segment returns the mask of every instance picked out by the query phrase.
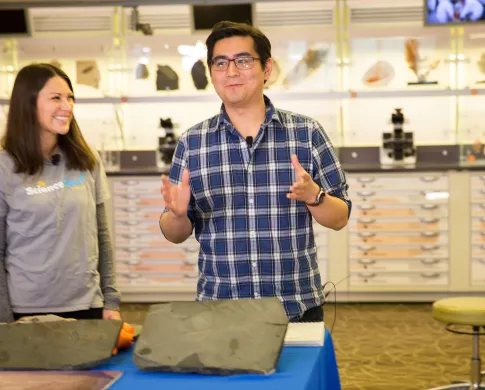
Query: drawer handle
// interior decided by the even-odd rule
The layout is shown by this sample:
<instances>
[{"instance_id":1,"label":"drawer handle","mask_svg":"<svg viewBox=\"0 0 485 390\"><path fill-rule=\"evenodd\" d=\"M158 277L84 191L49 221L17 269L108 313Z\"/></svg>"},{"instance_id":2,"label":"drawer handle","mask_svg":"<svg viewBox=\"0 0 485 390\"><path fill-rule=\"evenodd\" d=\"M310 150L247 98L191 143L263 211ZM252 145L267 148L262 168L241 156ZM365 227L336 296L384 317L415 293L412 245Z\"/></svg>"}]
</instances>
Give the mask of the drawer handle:
<instances>
[{"instance_id":1,"label":"drawer handle","mask_svg":"<svg viewBox=\"0 0 485 390\"><path fill-rule=\"evenodd\" d=\"M121 223L125 225L134 226L139 224L139 221L133 220L129 220L127 221L119 221L119 223Z\"/></svg>"},{"instance_id":2,"label":"drawer handle","mask_svg":"<svg viewBox=\"0 0 485 390\"><path fill-rule=\"evenodd\" d=\"M360 197L367 197L374 196L375 194L375 192L371 191L357 191L357 195Z\"/></svg>"},{"instance_id":3,"label":"drawer handle","mask_svg":"<svg viewBox=\"0 0 485 390\"><path fill-rule=\"evenodd\" d=\"M375 264L376 262L376 260L372 259L359 259L358 262L359 264L368 265Z\"/></svg>"},{"instance_id":4,"label":"drawer handle","mask_svg":"<svg viewBox=\"0 0 485 390\"><path fill-rule=\"evenodd\" d=\"M123 276L129 279L135 279L140 278L141 275L137 273L130 273L126 274L123 274Z\"/></svg>"},{"instance_id":5,"label":"drawer handle","mask_svg":"<svg viewBox=\"0 0 485 390\"><path fill-rule=\"evenodd\" d=\"M485 236L485 231L480 231L480 235Z\"/></svg>"},{"instance_id":6,"label":"drawer handle","mask_svg":"<svg viewBox=\"0 0 485 390\"><path fill-rule=\"evenodd\" d=\"M485 203L481 203L479 206L483 209L485 209Z\"/></svg>"},{"instance_id":7,"label":"drawer handle","mask_svg":"<svg viewBox=\"0 0 485 390\"><path fill-rule=\"evenodd\" d=\"M139 181L137 180L124 180L120 181L122 184L129 185L135 185L139 184Z\"/></svg>"},{"instance_id":8,"label":"drawer handle","mask_svg":"<svg viewBox=\"0 0 485 390\"><path fill-rule=\"evenodd\" d=\"M437 245L421 245L421 249L425 251L431 251L439 249L439 246Z\"/></svg>"},{"instance_id":9,"label":"drawer handle","mask_svg":"<svg viewBox=\"0 0 485 390\"><path fill-rule=\"evenodd\" d=\"M138 195L136 194L125 194L121 195L122 198L129 199L134 199L138 198Z\"/></svg>"},{"instance_id":10,"label":"drawer handle","mask_svg":"<svg viewBox=\"0 0 485 390\"><path fill-rule=\"evenodd\" d=\"M367 279L373 278L377 276L377 273L359 273L358 276L362 278Z\"/></svg>"},{"instance_id":11,"label":"drawer handle","mask_svg":"<svg viewBox=\"0 0 485 390\"><path fill-rule=\"evenodd\" d=\"M198 259L194 259L188 258L189 259L185 259L182 261L183 265L188 265L193 266L197 264L198 264Z\"/></svg>"},{"instance_id":12,"label":"drawer handle","mask_svg":"<svg viewBox=\"0 0 485 390\"><path fill-rule=\"evenodd\" d=\"M360 218L356 221L358 221L358 223L366 224L370 224L375 222L375 219L371 218Z\"/></svg>"},{"instance_id":13,"label":"drawer handle","mask_svg":"<svg viewBox=\"0 0 485 390\"><path fill-rule=\"evenodd\" d=\"M420 180L428 183L437 181L438 179L439 181L439 177L435 176L423 176L419 178L421 179Z\"/></svg>"},{"instance_id":14,"label":"drawer handle","mask_svg":"<svg viewBox=\"0 0 485 390\"><path fill-rule=\"evenodd\" d=\"M187 247L183 248L183 251L189 253L195 253L199 251L199 248Z\"/></svg>"},{"instance_id":15,"label":"drawer handle","mask_svg":"<svg viewBox=\"0 0 485 390\"><path fill-rule=\"evenodd\" d=\"M127 208L122 208L121 210L129 213L136 212L140 210L138 207L129 207Z\"/></svg>"},{"instance_id":16,"label":"drawer handle","mask_svg":"<svg viewBox=\"0 0 485 390\"><path fill-rule=\"evenodd\" d=\"M141 236L135 233L131 233L129 234L122 234L122 238L123 237L127 239L135 239L140 237Z\"/></svg>"},{"instance_id":17,"label":"drawer handle","mask_svg":"<svg viewBox=\"0 0 485 390\"><path fill-rule=\"evenodd\" d=\"M184 274L183 277L186 279L192 279L197 278L198 275L194 273L186 273L188 274Z\"/></svg>"},{"instance_id":18,"label":"drawer handle","mask_svg":"<svg viewBox=\"0 0 485 390\"><path fill-rule=\"evenodd\" d=\"M485 245L480 245L480 249L483 250L485 250Z\"/></svg>"},{"instance_id":19,"label":"drawer handle","mask_svg":"<svg viewBox=\"0 0 485 390\"><path fill-rule=\"evenodd\" d=\"M374 246L357 246L358 250L366 252L372 251L376 249L376 247Z\"/></svg>"},{"instance_id":20,"label":"drawer handle","mask_svg":"<svg viewBox=\"0 0 485 390\"><path fill-rule=\"evenodd\" d=\"M439 236L439 232L421 232L420 235L424 237L435 237Z\"/></svg>"},{"instance_id":21,"label":"drawer handle","mask_svg":"<svg viewBox=\"0 0 485 390\"><path fill-rule=\"evenodd\" d=\"M419 220L423 223L430 224L436 223L440 220L437 218L422 218Z\"/></svg>"},{"instance_id":22,"label":"drawer handle","mask_svg":"<svg viewBox=\"0 0 485 390\"><path fill-rule=\"evenodd\" d=\"M370 210L375 209L375 206L370 204L366 204L362 205L358 205L358 208L361 210Z\"/></svg>"},{"instance_id":23,"label":"drawer handle","mask_svg":"<svg viewBox=\"0 0 485 390\"><path fill-rule=\"evenodd\" d=\"M437 264L441 261L438 259L422 259L421 262L422 264L429 265Z\"/></svg>"},{"instance_id":24,"label":"drawer handle","mask_svg":"<svg viewBox=\"0 0 485 390\"><path fill-rule=\"evenodd\" d=\"M361 177L357 178L357 181L361 183L370 183L375 181L375 178L369 177Z\"/></svg>"},{"instance_id":25,"label":"drawer handle","mask_svg":"<svg viewBox=\"0 0 485 390\"><path fill-rule=\"evenodd\" d=\"M483 264L485 264L485 259L481 258L477 260L479 261L479 262Z\"/></svg>"},{"instance_id":26,"label":"drawer handle","mask_svg":"<svg viewBox=\"0 0 485 390\"><path fill-rule=\"evenodd\" d=\"M376 234L372 232L358 232L357 235L362 238L367 238L374 237Z\"/></svg>"},{"instance_id":27,"label":"drawer handle","mask_svg":"<svg viewBox=\"0 0 485 390\"><path fill-rule=\"evenodd\" d=\"M140 250L137 248L130 247L128 248L120 248L121 250L125 252L134 253Z\"/></svg>"},{"instance_id":28,"label":"drawer handle","mask_svg":"<svg viewBox=\"0 0 485 390\"><path fill-rule=\"evenodd\" d=\"M431 279L435 279L440 277L441 275L440 273L436 272L424 272L420 275L424 278Z\"/></svg>"},{"instance_id":29,"label":"drawer handle","mask_svg":"<svg viewBox=\"0 0 485 390\"><path fill-rule=\"evenodd\" d=\"M136 259L131 259L133 260L128 260L124 262L125 264L130 265L140 265L141 263L141 261Z\"/></svg>"},{"instance_id":30,"label":"drawer handle","mask_svg":"<svg viewBox=\"0 0 485 390\"><path fill-rule=\"evenodd\" d=\"M482 223L485 223L485 217L481 217L480 220Z\"/></svg>"},{"instance_id":31,"label":"drawer handle","mask_svg":"<svg viewBox=\"0 0 485 390\"><path fill-rule=\"evenodd\" d=\"M421 205L421 209L428 210L433 210L438 208L439 206L436 204L423 204L425 205Z\"/></svg>"}]
</instances>

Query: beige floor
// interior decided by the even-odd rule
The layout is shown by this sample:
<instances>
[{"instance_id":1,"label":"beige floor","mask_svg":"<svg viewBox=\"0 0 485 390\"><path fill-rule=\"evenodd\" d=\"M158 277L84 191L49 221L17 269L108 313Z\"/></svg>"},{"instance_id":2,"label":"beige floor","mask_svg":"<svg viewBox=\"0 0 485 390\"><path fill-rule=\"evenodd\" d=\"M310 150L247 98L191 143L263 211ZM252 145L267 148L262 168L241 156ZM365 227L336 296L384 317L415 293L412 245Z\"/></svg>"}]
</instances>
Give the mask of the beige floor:
<instances>
[{"instance_id":1,"label":"beige floor","mask_svg":"<svg viewBox=\"0 0 485 390\"><path fill-rule=\"evenodd\" d=\"M431 317L431 304L339 304L326 306L326 325L331 328L335 307L337 316L332 335L335 346L343 390L422 390L436 386L448 384L454 379L468 379L472 345L470 336L452 334L446 331L443 325ZM142 324L146 315L147 305L124 305L122 309L124 321ZM481 340L482 357L485 361L485 342Z\"/></svg>"}]
</instances>

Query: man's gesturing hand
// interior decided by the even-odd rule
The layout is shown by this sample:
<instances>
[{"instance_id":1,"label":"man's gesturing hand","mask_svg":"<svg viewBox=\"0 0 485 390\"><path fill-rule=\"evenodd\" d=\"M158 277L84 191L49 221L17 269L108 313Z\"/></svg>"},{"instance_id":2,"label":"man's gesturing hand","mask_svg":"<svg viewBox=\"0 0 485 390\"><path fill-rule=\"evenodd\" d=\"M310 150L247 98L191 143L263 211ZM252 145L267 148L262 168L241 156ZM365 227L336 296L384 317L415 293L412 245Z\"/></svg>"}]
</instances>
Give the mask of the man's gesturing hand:
<instances>
[{"instance_id":1,"label":"man's gesturing hand","mask_svg":"<svg viewBox=\"0 0 485 390\"><path fill-rule=\"evenodd\" d=\"M287 198L301 201L309 204L314 203L319 191L319 186L314 182L310 176L300 164L296 155L292 155L291 159L295 172L296 180L290 188L290 192L287 194Z\"/></svg>"},{"instance_id":2,"label":"man's gesturing hand","mask_svg":"<svg viewBox=\"0 0 485 390\"><path fill-rule=\"evenodd\" d=\"M176 217L186 216L190 199L189 171L186 167L183 172L181 185L172 184L169 180L167 176L163 175L161 178L162 182L161 193L163 197L165 203L165 207L169 209Z\"/></svg>"}]
</instances>

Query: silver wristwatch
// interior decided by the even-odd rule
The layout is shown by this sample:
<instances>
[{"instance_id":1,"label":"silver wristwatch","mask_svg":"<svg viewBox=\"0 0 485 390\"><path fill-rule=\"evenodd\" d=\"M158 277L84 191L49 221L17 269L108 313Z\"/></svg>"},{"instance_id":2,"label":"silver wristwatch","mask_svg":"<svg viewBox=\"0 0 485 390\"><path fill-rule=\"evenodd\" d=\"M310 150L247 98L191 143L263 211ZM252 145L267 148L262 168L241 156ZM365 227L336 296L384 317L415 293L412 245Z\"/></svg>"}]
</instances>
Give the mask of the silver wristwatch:
<instances>
[{"instance_id":1,"label":"silver wristwatch","mask_svg":"<svg viewBox=\"0 0 485 390\"><path fill-rule=\"evenodd\" d=\"M316 199L314 203L306 203L306 205L311 206L317 206L323 203L325 199L326 194L323 188L320 188L319 192L316 197Z\"/></svg>"}]
</instances>

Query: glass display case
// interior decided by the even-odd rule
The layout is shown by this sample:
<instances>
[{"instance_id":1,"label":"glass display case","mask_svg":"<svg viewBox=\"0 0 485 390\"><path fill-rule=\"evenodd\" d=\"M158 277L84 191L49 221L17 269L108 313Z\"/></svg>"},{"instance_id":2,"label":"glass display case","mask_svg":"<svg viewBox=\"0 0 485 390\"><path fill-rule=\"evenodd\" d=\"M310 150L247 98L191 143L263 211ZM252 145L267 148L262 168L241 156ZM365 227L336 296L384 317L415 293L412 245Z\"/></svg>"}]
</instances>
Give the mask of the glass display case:
<instances>
[{"instance_id":1,"label":"glass display case","mask_svg":"<svg viewBox=\"0 0 485 390\"><path fill-rule=\"evenodd\" d=\"M430 27L423 24L424 14L422 0L408 0L403 4L393 5L389 2L375 5L359 0L335 1L314 0L297 2L254 2L253 7L254 23L266 33L272 44L272 53L275 65L265 92L278 107L314 117L323 125L335 146L380 146L383 132L392 130L391 115L398 107L405 116L404 130L413 133L417 145L446 144L462 144L463 162L480 163L471 146L482 145L485 132L482 128L485 70L484 34L475 26ZM30 8L31 36L0 39L0 126L8 109L8 99L16 72L30 62L49 62L61 66L72 79L77 100L75 112L82 129L89 142L101 150L138 149L156 149L164 130L160 119L170 119L177 134L218 111L220 100L212 87L206 61L205 40L210 31L193 29L191 4L128 7Z\"/></svg>"}]
</instances>

